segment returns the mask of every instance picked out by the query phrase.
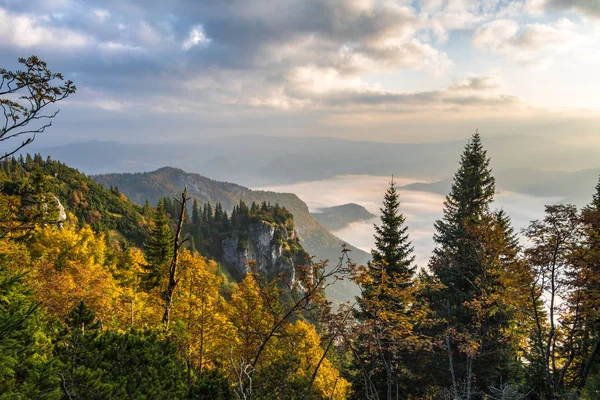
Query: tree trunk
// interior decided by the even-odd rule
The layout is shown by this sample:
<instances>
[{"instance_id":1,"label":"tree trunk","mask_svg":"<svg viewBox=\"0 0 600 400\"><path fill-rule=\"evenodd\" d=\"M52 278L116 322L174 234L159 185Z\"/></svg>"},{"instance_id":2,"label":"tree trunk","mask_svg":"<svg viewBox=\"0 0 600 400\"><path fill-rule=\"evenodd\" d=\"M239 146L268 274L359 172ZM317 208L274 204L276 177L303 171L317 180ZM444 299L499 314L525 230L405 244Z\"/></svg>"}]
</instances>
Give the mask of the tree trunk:
<instances>
[{"instance_id":1,"label":"tree trunk","mask_svg":"<svg viewBox=\"0 0 600 400\"><path fill-rule=\"evenodd\" d=\"M177 203L179 203L181 207L179 218L174 240L174 250L172 259L169 270L169 280L165 296L165 310L162 321L167 330L169 327L171 306L174 292L178 282L177 275L178 254L180 248L183 243L179 242L185 214L186 203L188 199L185 189L181 196L181 201L176 199Z\"/></svg>"},{"instance_id":2,"label":"tree trunk","mask_svg":"<svg viewBox=\"0 0 600 400\"><path fill-rule=\"evenodd\" d=\"M592 366L596 358L600 352L600 337L596 341L594 348L592 352L586 361L577 389L578 398L585 385L588 377Z\"/></svg>"}]
</instances>

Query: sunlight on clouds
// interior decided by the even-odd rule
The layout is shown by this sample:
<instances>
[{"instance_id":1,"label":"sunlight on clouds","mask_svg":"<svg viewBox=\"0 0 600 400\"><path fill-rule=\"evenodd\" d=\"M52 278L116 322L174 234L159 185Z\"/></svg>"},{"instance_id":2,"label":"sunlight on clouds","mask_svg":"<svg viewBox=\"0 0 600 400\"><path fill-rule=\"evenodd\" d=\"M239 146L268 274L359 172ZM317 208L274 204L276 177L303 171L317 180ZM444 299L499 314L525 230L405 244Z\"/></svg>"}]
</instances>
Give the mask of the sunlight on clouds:
<instances>
[{"instance_id":1,"label":"sunlight on clouds","mask_svg":"<svg viewBox=\"0 0 600 400\"><path fill-rule=\"evenodd\" d=\"M198 25L193 27L190 32L187 40L183 42L182 47L186 51L197 45L204 43L208 43L212 40L206 36L203 29L202 25Z\"/></svg>"},{"instance_id":2,"label":"sunlight on clouds","mask_svg":"<svg viewBox=\"0 0 600 400\"><path fill-rule=\"evenodd\" d=\"M565 17L553 24L546 24L536 23L520 26L516 21L508 20L498 20L487 23L476 30L472 39L474 47L485 49L491 49L509 60L528 65L539 67L548 67L552 61L552 57L560 51L577 45L582 38L575 30L575 25Z\"/></svg>"},{"instance_id":3,"label":"sunlight on clouds","mask_svg":"<svg viewBox=\"0 0 600 400\"><path fill-rule=\"evenodd\" d=\"M98 49L103 52L108 53L139 53L144 52L144 49L138 46L109 41L110 42L101 43L98 45Z\"/></svg>"},{"instance_id":4,"label":"sunlight on clouds","mask_svg":"<svg viewBox=\"0 0 600 400\"><path fill-rule=\"evenodd\" d=\"M110 17L110 13L108 10L102 9L96 9L92 11L92 13L99 21L104 22Z\"/></svg>"},{"instance_id":5,"label":"sunlight on clouds","mask_svg":"<svg viewBox=\"0 0 600 400\"><path fill-rule=\"evenodd\" d=\"M29 48L47 46L54 48L80 48L90 44L90 39L82 34L61 28L45 26L42 18L26 14L18 14L9 12L0 7L0 40L6 44L9 44L19 48Z\"/></svg>"},{"instance_id":6,"label":"sunlight on clouds","mask_svg":"<svg viewBox=\"0 0 600 400\"><path fill-rule=\"evenodd\" d=\"M56 60L77 71L80 78L115 101L125 98L143 112L171 110L194 127L200 111L213 122L232 117L245 128L245 117L259 122L253 129L274 134L291 126L282 119L294 115L294 131L342 135L342 129L357 139L359 129L395 130L393 135L380 133L380 140L397 140L416 137L434 119L439 126L486 122L497 124L498 133L521 131L549 116L561 118L565 106L574 106L570 118L599 112L597 92L600 88L593 76L600 63L596 50L600 41L600 23L585 0L419 0L291 0L284 2L257 0L250 7L241 2L162 2L155 8L130 0L89 4L72 0L47 1L33 0L29 2L5 2L0 9L0 37L7 62L14 62L14 54L30 49L54 66ZM132 79L131 71L146 71ZM169 84L160 84L169 75Z\"/></svg>"}]
</instances>

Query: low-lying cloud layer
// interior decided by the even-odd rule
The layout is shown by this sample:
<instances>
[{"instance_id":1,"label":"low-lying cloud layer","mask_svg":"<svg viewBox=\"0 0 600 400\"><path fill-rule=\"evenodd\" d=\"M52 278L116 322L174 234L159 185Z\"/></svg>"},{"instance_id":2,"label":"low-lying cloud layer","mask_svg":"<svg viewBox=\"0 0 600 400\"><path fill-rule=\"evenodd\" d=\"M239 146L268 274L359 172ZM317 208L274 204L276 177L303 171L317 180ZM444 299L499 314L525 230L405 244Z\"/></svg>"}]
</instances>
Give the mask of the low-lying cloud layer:
<instances>
[{"instance_id":1,"label":"low-lying cloud layer","mask_svg":"<svg viewBox=\"0 0 600 400\"><path fill-rule=\"evenodd\" d=\"M295 193L308 204L312 212L323 207L345 204L350 202L360 204L373 214L378 215L384 193L389 185L389 177L357 175L349 175L321 181L269 187L268 190ZM406 217L410 238L414 246L417 265L425 267L434 248L433 238L435 221L442 217L444 196L436 193L402 190L401 186L414 182L410 179L401 179L396 181L400 188L401 210ZM510 192L497 193L493 208L503 209L510 215L516 233L526 226L533 220L543 217L544 205L558 202L559 198L536 197ZM380 224L379 217L368 221L356 222L334 233L343 240L368 252L374 245L374 224Z\"/></svg>"}]
</instances>

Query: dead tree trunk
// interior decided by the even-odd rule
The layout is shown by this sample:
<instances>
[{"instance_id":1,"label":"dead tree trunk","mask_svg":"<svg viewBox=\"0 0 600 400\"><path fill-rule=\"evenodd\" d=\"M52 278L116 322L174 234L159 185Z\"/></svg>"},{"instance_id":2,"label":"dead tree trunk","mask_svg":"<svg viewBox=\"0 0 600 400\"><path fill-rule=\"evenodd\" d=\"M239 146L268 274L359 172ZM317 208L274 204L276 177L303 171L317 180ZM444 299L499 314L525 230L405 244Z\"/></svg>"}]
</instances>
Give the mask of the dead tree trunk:
<instances>
[{"instance_id":1,"label":"dead tree trunk","mask_svg":"<svg viewBox=\"0 0 600 400\"><path fill-rule=\"evenodd\" d=\"M181 196L181 200L175 199L175 200L180 206L180 213L174 239L174 246L173 257L169 269L169 280L165 295L165 309L162 321L166 329L168 329L170 320L170 315L173 297L174 292L179 281L177 276L178 258L179 251L185 241L185 240L180 242L180 238L185 214L186 203L188 199L186 189L185 189Z\"/></svg>"}]
</instances>

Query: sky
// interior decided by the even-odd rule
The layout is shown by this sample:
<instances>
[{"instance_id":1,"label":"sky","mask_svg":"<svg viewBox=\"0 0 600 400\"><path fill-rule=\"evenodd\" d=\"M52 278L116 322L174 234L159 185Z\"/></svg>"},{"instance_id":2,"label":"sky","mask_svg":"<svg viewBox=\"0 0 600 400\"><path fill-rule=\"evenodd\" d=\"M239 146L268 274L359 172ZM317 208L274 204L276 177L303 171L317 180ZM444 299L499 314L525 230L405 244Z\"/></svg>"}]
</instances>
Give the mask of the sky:
<instances>
[{"instance_id":1,"label":"sky","mask_svg":"<svg viewBox=\"0 0 600 400\"><path fill-rule=\"evenodd\" d=\"M600 0L162 0L0 0L0 67L15 70L17 58L35 54L77 84L78 92L60 105L61 111L50 133L39 139L45 144L90 140L149 141L195 141L229 135L260 134L280 136L331 136L360 140L411 142L451 140L468 137L477 127L486 135L533 134L584 145L600 142L600 51Z\"/></svg>"}]
</instances>

